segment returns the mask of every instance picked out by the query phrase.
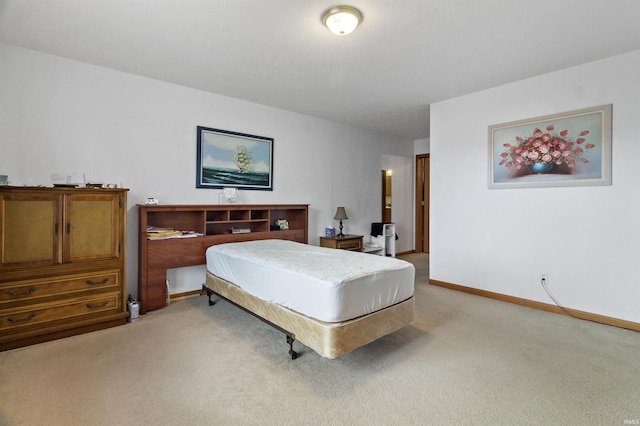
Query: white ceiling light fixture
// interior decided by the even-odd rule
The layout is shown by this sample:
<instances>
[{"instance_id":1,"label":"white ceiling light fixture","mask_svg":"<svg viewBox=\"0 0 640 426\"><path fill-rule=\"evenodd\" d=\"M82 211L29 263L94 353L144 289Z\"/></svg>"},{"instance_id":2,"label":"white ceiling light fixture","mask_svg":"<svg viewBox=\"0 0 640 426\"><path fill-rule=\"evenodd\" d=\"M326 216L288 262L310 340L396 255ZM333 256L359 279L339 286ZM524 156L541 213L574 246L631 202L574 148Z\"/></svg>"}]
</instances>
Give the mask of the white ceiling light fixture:
<instances>
[{"instance_id":1,"label":"white ceiling light fixture","mask_svg":"<svg viewBox=\"0 0 640 426\"><path fill-rule=\"evenodd\" d=\"M325 11L322 17L322 21L325 26L336 35L347 35L354 31L358 25L362 22L363 18L362 13L356 8L349 6L336 6Z\"/></svg>"}]
</instances>

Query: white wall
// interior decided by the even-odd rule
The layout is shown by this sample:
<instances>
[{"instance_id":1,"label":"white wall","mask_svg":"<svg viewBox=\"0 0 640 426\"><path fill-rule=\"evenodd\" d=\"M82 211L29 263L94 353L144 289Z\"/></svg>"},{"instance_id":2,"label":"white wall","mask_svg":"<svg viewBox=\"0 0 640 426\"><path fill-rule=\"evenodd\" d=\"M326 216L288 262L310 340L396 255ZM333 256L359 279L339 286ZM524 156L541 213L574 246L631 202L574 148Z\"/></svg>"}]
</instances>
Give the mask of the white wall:
<instances>
[{"instance_id":1,"label":"white wall","mask_svg":"<svg viewBox=\"0 0 640 426\"><path fill-rule=\"evenodd\" d=\"M421 139L414 141L414 151L415 155L426 154L430 152L430 140L431 139L427 138L425 139Z\"/></svg>"},{"instance_id":2,"label":"white wall","mask_svg":"<svg viewBox=\"0 0 640 426\"><path fill-rule=\"evenodd\" d=\"M345 206L350 219L344 223L346 232L368 235L371 221L380 221L380 169L394 168L394 219L399 225L398 251L413 250L412 195L412 172L413 142L312 117L229 98L53 56L0 43L0 173L9 175L10 182L21 185L51 185L50 174L77 172L91 179L122 184L129 189L127 263L128 292L137 294L137 204L149 197L156 197L164 204L206 203L217 204L219 190L195 189L196 151L196 129L198 125L274 138L274 191L239 191L239 203L310 203L309 243L316 245L326 225L337 225L332 219L337 206ZM197 268L195 273L177 271L172 274L172 293L200 288L204 268Z\"/></svg>"},{"instance_id":3,"label":"white wall","mask_svg":"<svg viewBox=\"0 0 640 426\"><path fill-rule=\"evenodd\" d=\"M540 284L540 272L548 272L551 293L566 307L640 323L640 249L640 203L639 198L640 118L640 51L622 55L438 103L431 106L431 232L430 275L433 279L552 304ZM613 142L613 186L510 189L487 189L488 125L584 108L604 104L613 104Z\"/></svg>"}]
</instances>

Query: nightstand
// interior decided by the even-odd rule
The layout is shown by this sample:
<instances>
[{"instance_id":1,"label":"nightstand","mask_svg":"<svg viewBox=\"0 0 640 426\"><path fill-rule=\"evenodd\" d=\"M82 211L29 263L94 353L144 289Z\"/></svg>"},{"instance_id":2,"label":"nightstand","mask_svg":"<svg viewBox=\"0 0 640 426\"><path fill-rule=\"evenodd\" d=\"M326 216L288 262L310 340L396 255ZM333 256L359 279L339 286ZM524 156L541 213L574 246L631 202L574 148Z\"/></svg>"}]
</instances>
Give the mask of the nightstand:
<instances>
[{"instance_id":1,"label":"nightstand","mask_svg":"<svg viewBox=\"0 0 640 426\"><path fill-rule=\"evenodd\" d=\"M323 247L339 249L354 251L361 251L363 247L363 235L352 235L348 234L343 237L320 237L320 246Z\"/></svg>"}]
</instances>

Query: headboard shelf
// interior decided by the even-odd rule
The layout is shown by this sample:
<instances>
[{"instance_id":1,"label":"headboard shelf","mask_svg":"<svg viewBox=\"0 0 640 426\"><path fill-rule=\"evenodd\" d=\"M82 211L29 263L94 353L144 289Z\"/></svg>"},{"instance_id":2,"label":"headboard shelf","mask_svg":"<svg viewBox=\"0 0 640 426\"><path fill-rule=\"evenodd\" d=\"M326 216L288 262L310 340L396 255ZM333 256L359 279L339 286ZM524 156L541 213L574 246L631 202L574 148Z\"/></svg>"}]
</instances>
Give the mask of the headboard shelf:
<instances>
[{"instance_id":1,"label":"headboard shelf","mask_svg":"<svg viewBox=\"0 0 640 426\"><path fill-rule=\"evenodd\" d=\"M139 205L139 292L138 297L141 303L140 311L144 314L149 310L157 309L166 305L167 296L166 269L205 264L205 251L209 246L231 242L267 239L271 238L291 240L308 244L308 204L245 205L237 204L228 205ZM148 227L185 232L183 236L172 234L167 238L149 239L147 233ZM286 221L289 229L281 229L274 224L278 221Z\"/></svg>"}]
</instances>

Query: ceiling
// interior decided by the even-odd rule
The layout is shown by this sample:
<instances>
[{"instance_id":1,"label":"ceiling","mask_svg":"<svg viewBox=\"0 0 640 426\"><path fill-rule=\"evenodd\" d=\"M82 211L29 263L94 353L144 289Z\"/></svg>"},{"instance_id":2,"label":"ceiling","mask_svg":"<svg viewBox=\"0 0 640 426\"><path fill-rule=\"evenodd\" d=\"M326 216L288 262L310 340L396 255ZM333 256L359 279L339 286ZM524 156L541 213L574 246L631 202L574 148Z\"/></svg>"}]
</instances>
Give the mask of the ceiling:
<instances>
[{"instance_id":1,"label":"ceiling","mask_svg":"<svg viewBox=\"0 0 640 426\"><path fill-rule=\"evenodd\" d=\"M336 121L413 140L429 137L429 105L435 102L622 53L640 49L640 0L353 0L343 3L361 9L365 20L353 34L340 37L329 32L319 21L324 10L339 3L325 0L0 0L0 41L19 46L180 85Z\"/></svg>"}]
</instances>

